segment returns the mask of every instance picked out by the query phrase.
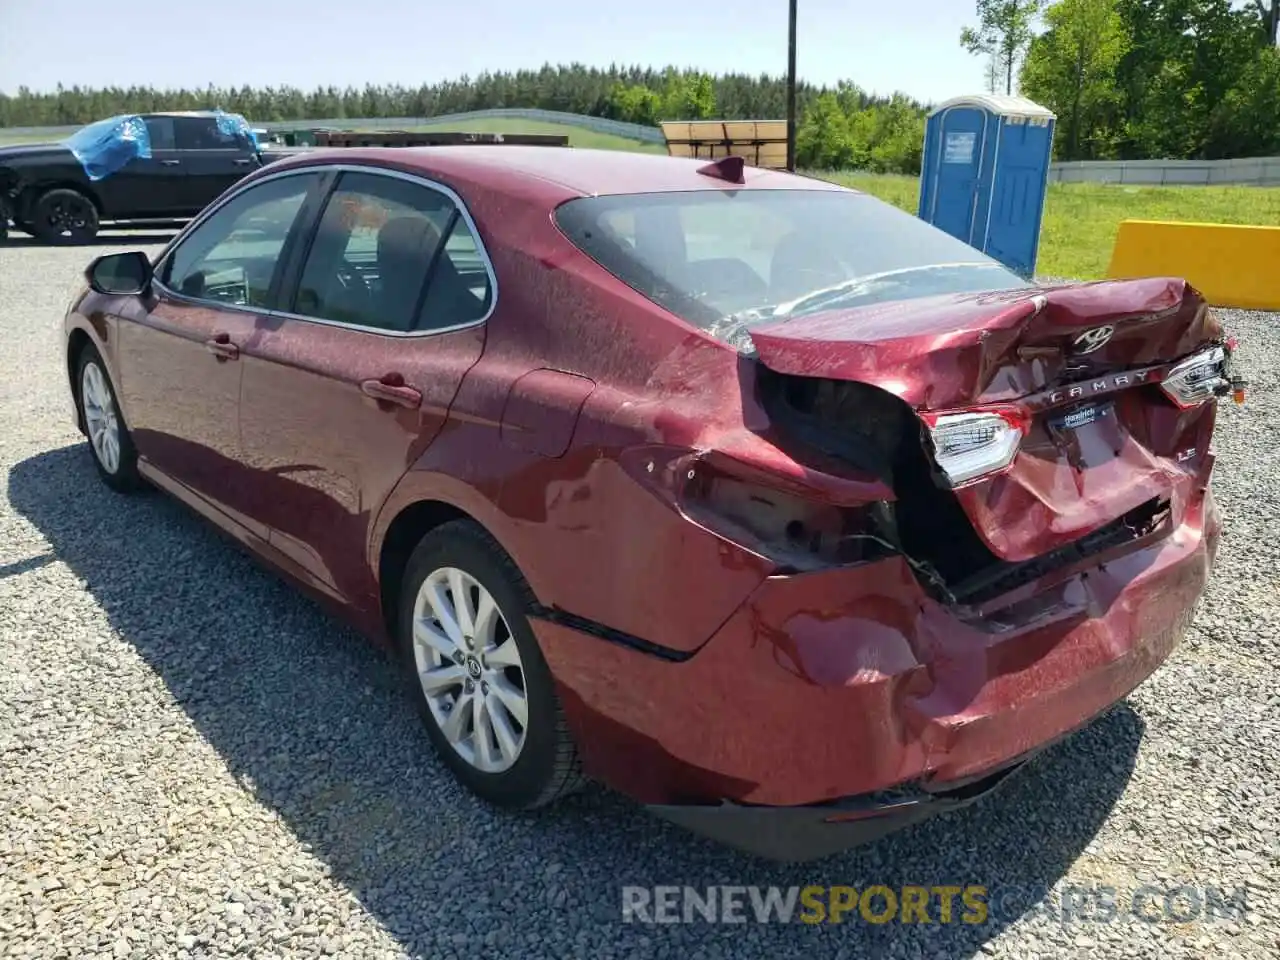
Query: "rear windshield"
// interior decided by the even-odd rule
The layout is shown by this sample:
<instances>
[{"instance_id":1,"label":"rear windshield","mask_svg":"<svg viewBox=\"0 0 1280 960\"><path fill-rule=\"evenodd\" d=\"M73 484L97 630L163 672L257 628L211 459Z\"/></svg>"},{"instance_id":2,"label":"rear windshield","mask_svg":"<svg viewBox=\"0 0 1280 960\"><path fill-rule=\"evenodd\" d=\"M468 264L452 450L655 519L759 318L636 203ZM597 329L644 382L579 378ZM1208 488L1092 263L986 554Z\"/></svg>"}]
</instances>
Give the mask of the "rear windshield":
<instances>
[{"instance_id":1,"label":"rear windshield","mask_svg":"<svg viewBox=\"0 0 1280 960\"><path fill-rule=\"evenodd\" d=\"M948 293L972 293L1028 287L1026 280L959 240L888 204L862 193L828 190L707 190L579 198L560 205L555 214L560 229L583 251L628 285L682 318L733 345L746 348L750 327L825 310Z\"/></svg>"}]
</instances>

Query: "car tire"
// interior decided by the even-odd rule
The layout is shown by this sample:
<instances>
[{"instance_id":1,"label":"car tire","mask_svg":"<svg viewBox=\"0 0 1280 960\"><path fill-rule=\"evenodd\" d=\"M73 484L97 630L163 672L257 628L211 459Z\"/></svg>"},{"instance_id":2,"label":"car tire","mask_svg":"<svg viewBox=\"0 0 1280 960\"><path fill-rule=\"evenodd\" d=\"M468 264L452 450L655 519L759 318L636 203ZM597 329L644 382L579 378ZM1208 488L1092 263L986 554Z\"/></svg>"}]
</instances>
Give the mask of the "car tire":
<instances>
[{"instance_id":1,"label":"car tire","mask_svg":"<svg viewBox=\"0 0 1280 960\"><path fill-rule=\"evenodd\" d=\"M100 223L96 207L91 199L79 191L69 188L54 188L41 195L34 203L29 231L39 240L46 243L71 245L88 242L97 235Z\"/></svg>"},{"instance_id":2,"label":"car tire","mask_svg":"<svg viewBox=\"0 0 1280 960\"><path fill-rule=\"evenodd\" d=\"M121 414L117 396L99 352L91 345L86 345L80 352L76 364L75 396L78 412L89 442L90 454L100 477L108 487L120 493L131 493L141 488L143 483L137 469L137 453Z\"/></svg>"},{"instance_id":3,"label":"car tire","mask_svg":"<svg viewBox=\"0 0 1280 960\"><path fill-rule=\"evenodd\" d=\"M583 781L575 747L549 670L526 615L534 604L532 594L515 564L484 529L467 519L443 524L425 535L410 556L403 581L397 631L399 651L413 696L435 749L457 779L480 798L502 809L529 810L544 806L580 787ZM460 587L466 599L466 615L452 618L458 629L445 622L457 609L453 601Z\"/></svg>"}]
</instances>

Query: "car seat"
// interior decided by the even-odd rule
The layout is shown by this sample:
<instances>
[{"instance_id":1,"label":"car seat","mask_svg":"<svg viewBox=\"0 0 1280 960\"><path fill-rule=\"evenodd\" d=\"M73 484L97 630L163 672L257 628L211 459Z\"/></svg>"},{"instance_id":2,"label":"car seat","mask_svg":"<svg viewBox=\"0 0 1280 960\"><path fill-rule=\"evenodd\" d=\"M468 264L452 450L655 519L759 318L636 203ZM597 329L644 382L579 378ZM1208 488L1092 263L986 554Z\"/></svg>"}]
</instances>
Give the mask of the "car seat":
<instances>
[{"instance_id":1,"label":"car seat","mask_svg":"<svg viewBox=\"0 0 1280 960\"><path fill-rule=\"evenodd\" d=\"M407 331L413 328L419 300L427 272L440 241L440 233L436 226L423 215L406 215L389 220L378 231L376 243L377 270L379 279L377 305L380 326L397 331Z\"/></svg>"}]
</instances>

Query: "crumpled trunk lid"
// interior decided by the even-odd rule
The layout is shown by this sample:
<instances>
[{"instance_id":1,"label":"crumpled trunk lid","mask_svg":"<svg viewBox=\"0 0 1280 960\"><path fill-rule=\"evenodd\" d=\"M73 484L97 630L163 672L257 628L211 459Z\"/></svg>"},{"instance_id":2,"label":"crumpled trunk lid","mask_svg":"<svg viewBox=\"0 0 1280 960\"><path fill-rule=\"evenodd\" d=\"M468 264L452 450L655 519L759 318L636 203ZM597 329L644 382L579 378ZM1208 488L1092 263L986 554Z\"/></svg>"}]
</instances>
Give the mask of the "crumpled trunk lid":
<instances>
[{"instance_id":1,"label":"crumpled trunk lid","mask_svg":"<svg viewBox=\"0 0 1280 960\"><path fill-rule=\"evenodd\" d=\"M930 426L939 416L993 408L1011 410L1024 430L1015 456L1009 465L948 490L988 550L1001 561L1015 563L1045 556L1137 513L1167 507L1179 510L1191 486L1207 481L1216 404L1210 402L1180 407L1158 386L1175 362L1222 340L1222 331L1199 294L1181 279L1156 278L924 298L818 313L757 327L750 332L759 362L777 374L871 385L896 397L915 412L921 442L928 452Z\"/></svg>"},{"instance_id":2,"label":"crumpled trunk lid","mask_svg":"<svg viewBox=\"0 0 1280 960\"><path fill-rule=\"evenodd\" d=\"M882 387L918 410L935 410L1016 399L1105 370L1123 370L1161 363L1185 354L1220 335L1220 328L1198 293L1182 279L1153 278L990 293L926 297L808 315L753 328L750 335L762 364L780 373L857 381ZM1081 354L1072 345L1078 337L1102 326L1114 326L1114 332L1100 348Z\"/></svg>"}]
</instances>

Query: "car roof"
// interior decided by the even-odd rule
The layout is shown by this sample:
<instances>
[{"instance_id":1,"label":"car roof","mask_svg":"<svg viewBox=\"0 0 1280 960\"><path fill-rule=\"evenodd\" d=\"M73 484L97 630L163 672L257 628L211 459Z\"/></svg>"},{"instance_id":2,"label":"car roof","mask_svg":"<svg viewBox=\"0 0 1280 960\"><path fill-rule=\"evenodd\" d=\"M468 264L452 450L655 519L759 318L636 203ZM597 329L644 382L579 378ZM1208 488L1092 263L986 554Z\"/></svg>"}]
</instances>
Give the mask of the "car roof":
<instances>
[{"instance_id":1,"label":"car roof","mask_svg":"<svg viewBox=\"0 0 1280 960\"><path fill-rule=\"evenodd\" d=\"M582 148L495 144L470 144L415 147L381 147L337 148L313 151L279 163L293 165L358 163L392 167L426 176L443 176L482 188L559 202L573 197L720 189L790 189L856 192L829 182L779 171L746 166L743 185L732 184L698 172L712 160L671 157L661 154Z\"/></svg>"}]
</instances>

